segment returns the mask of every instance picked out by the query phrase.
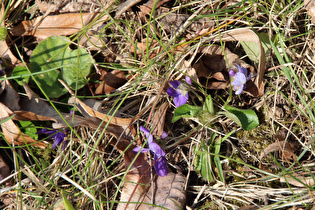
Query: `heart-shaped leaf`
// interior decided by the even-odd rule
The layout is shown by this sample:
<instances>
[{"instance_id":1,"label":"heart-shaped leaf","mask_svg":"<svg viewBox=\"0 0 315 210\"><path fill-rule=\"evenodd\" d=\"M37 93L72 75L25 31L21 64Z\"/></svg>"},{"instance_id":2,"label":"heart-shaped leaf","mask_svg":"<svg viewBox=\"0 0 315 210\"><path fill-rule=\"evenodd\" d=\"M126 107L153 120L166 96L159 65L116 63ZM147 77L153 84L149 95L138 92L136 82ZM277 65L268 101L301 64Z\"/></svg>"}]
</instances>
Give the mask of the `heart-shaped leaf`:
<instances>
[{"instance_id":1,"label":"heart-shaped leaf","mask_svg":"<svg viewBox=\"0 0 315 210\"><path fill-rule=\"evenodd\" d=\"M90 56L86 50L81 48L72 51L68 48L67 48L65 56L63 60L63 64L64 66L62 69L62 76L64 80L72 89L76 89L76 83L78 89L83 87L88 81L87 82L86 76L90 73L90 69L93 62Z\"/></svg>"},{"instance_id":2,"label":"heart-shaped leaf","mask_svg":"<svg viewBox=\"0 0 315 210\"><path fill-rule=\"evenodd\" d=\"M255 112L252 110L248 110L240 109L226 105L224 108L227 111L222 113L232 120L237 124L243 128L245 130L250 130L254 128L259 125L259 121L257 116Z\"/></svg>"},{"instance_id":3,"label":"heart-shaped leaf","mask_svg":"<svg viewBox=\"0 0 315 210\"><path fill-rule=\"evenodd\" d=\"M15 80L19 85L23 86L23 82L24 82L28 83L30 76L26 76L24 75L28 75L30 74L28 70L24 67L22 66L19 66L15 67L12 73L12 76L17 77L19 78L15 78Z\"/></svg>"},{"instance_id":4,"label":"heart-shaped leaf","mask_svg":"<svg viewBox=\"0 0 315 210\"><path fill-rule=\"evenodd\" d=\"M87 51L81 48L72 51L69 47L69 43L68 38L62 37L63 38L53 36L48 38L43 41L36 47L31 56L30 61L30 69L32 73L41 72L40 74L35 74L34 77L39 83L42 88L49 97L56 98L68 92L59 82L58 79L63 79L73 89L77 88L81 88L87 83L86 76L89 74L91 66L93 62Z\"/></svg>"}]
</instances>

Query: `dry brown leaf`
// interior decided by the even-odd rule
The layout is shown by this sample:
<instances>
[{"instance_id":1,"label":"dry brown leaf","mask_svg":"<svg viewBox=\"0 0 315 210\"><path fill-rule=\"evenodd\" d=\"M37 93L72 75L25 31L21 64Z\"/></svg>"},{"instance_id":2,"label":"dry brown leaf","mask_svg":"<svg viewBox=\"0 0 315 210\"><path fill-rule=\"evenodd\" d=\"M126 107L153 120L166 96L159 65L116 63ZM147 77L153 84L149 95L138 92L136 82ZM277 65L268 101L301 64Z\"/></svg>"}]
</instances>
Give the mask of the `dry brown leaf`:
<instances>
[{"instance_id":1,"label":"dry brown leaf","mask_svg":"<svg viewBox=\"0 0 315 210\"><path fill-rule=\"evenodd\" d=\"M235 62L241 65L246 68L250 68L251 71L254 68L245 63L237 57L238 56L227 49L223 50L221 46L211 45L212 46L201 48L199 52L200 58L196 62L192 63L192 67L195 71L197 76L197 81L202 85L208 89L224 89L228 87L229 81L229 75L228 70L227 63L231 66L235 64ZM189 74L192 74L191 70Z\"/></svg>"},{"instance_id":2,"label":"dry brown leaf","mask_svg":"<svg viewBox=\"0 0 315 210\"><path fill-rule=\"evenodd\" d=\"M52 118L53 117L39 115L35 113L28 111L14 111L15 116L14 117L13 119L15 120L22 121L56 121L56 119Z\"/></svg>"},{"instance_id":3,"label":"dry brown leaf","mask_svg":"<svg viewBox=\"0 0 315 210\"><path fill-rule=\"evenodd\" d=\"M257 97L261 96L264 92L264 84L263 77L265 70L265 52L261 42L258 36L255 32L250 29L246 28L241 28L239 29L234 29L230 31L224 32L220 34L220 37L215 38L214 41L250 41L258 44L260 49L259 66L258 64L257 74L254 82L251 81L251 80L247 83L246 88L244 91L255 97ZM248 67L244 66L242 66L246 68Z\"/></svg>"},{"instance_id":4,"label":"dry brown leaf","mask_svg":"<svg viewBox=\"0 0 315 210\"><path fill-rule=\"evenodd\" d=\"M148 2L140 6L141 13L140 11L139 16L141 18L142 18L146 15L150 15L152 9L156 1L157 0L149 0ZM161 5L171 0L161 0L157 2L155 6L155 9L159 8Z\"/></svg>"},{"instance_id":5,"label":"dry brown leaf","mask_svg":"<svg viewBox=\"0 0 315 210\"><path fill-rule=\"evenodd\" d=\"M133 118L121 118L108 115L104 114L93 109L85 104L84 102L77 98L76 101L84 110L87 113L92 117L95 118L102 120L106 123L110 122L110 124L118 125L126 128L130 126L132 124L133 120ZM69 92L72 96L74 96L74 92L61 80L59 80Z\"/></svg>"},{"instance_id":6,"label":"dry brown leaf","mask_svg":"<svg viewBox=\"0 0 315 210\"><path fill-rule=\"evenodd\" d=\"M115 19L117 19L125 12L132 7L138 3L142 1L143 0L128 0L124 2L119 5L116 10L117 11L115 17Z\"/></svg>"},{"instance_id":7,"label":"dry brown leaf","mask_svg":"<svg viewBox=\"0 0 315 210\"><path fill-rule=\"evenodd\" d=\"M124 186L121 195L120 201L125 202L140 202L143 198L144 195L147 191L150 185L150 179L151 169L148 163L145 159L145 154L141 153L134 162L125 178ZM132 145L132 148L130 148L124 153L125 167L128 168L135 157L135 154L131 151L135 146ZM126 209L136 209L137 204L119 203L117 209L121 210ZM141 184L134 184L139 183Z\"/></svg>"},{"instance_id":8,"label":"dry brown leaf","mask_svg":"<svg viewBox=\"0 0 315 210\"><path fill-rule=\"evenodd\" d=\"M88 31L86 34L86 36L82 36L80 39L79 44L87 48L87 50L91 50L89 51L95 50L99 50L105 46L105 40L102 39L104 38L97 33L92 32Z\"/></svg>"},{"instance_id":9,"label":"dry brown leaf","mask_svg":"<svg viewBox=\"0 0 315 210\"><path fill-rule=\"evenodd\" d=\"M237 209L242 210L256 210L260 208L259 206L253 205L245 205L247 206L242 206L239 208Z\"/></svg>"},{"instance_id":10,"label":"dry brown leaf","mask_svg":"<svg viewBox=\"0 0 315 210\"><path fill-rule=\"evenodd\" d=\"M20 96L19 104L21 109L21 111L15 111L14 113L16 114L15 118L19 120L46 120L50 119L51 120L56 122L54 123L53 124L53 128L57 129L61 128L68 127L67 123L66 123L54 108L50 106L45 102L41 100L40 99L28 86L25 82L24 84L24 88L28 96L28 97L24 96ZM75 115L73 120L73 115L71 114L64 113L60 113L63 117L68 123L70 125L74 127L80 125L87 124L86 120L82 117Z\"/></svg>"},{"instance_id":11,"label":"dry brown leaf","mask_svg":"<svg viewBox=\"0 0 315 210\"><path fill-rule=\"evenodd\" d=\"M0 155L0 181L4 181L2 180L6 178L10 175L10 169L6 162L5 163L5 159ZM4 193L1 193L0 201L4 203L6 205L8 205L12 203L13 199L10 198L12 195ZM9 179L1 183L1 185L5 185L6 187L11 186L12 186L12 179Z\"/></svg>"},{"instance_id":12,"label":"dry brown leaf","mask_svg":"<svg viewBox=\"0 0 315 210\"><path fill-rule=\"evenodd\" d=\"M151 205L143 204L133 204L129 202L134 202L149 203L161 206L167 209L173 209L171 210L181 209L184 207L186 199L184 190L185 184L185 178L182 173L176 173L170 172L167 176L161 177L156 175L153 182L151 182L151 169L145 158L145 154L140 154L132 166L130 170L126 176L124 186L122 192L120 201L125 203L119 203L117 209L160 209ZM125 166L127 169L136 155L131 152L134 147L133 145L124 155L125 162Z\"/></svg>"},{"instance_id":13,"label":"dry brown leaf","mask_svg":"<svg viewBox=\"0 0 315 210\"><path fill-rule=\"evenodd\" d=\"M184 189L185 187L185 176L181 172L175 173L171 172L166 176L162 177L158 176L155 181L153 186L150 186L149 190L146 194L144 198L143 203L152 203L159 206L163 207L167 209L177 210L184 209L186 200L186 193ZM151 209L149 210L158 209L162 209L159 207L155 207L151 205L141 204L138 209L141 210Z\"/></svg>"},{"instance_id":14,"label":"dry brown leaf","mask_svg":"<svg viewBox=\"0 0 315 210\"><path fill-rule=\"evenodd\" d=\"M11 29L10 31L13 36L18 36L29 35L34 36L39 39L44 39L51 36L65 36L73 34L77 32L82 29L84 25L91 20L92 14L90 13L69 13L67 14L53 15L45 17L38 17L34 19L30 20L23 21L19 24ZM104 21L108 19L108 16L104 15L99 21Z\"/></svg>"},{"instance_id":15,"label":"dry brown leaf","mask_svg":"<svg viewBox=\"0 0 315 210\"><path fill-rule=\"evenodd\" d=\"M42 148L46 148L46 144L42 142L35 143L38 141L36 141L30 137L22 133L19 129L14 123L12 119L9 120L1 124L2 131L8 143L16 145L24 145L25 143L29 144L34 143L33 146L37 146ZM4 104L0 103L0 116L1 120L3 120L7 118L13 114L11 110L7 107Z\"/></svg>"},{"instance_id":16,"label":"dry brown leaf","mask_svg":"<svg viewBox=\"0 0 315 210\"><path fill-rule=\"evenodd\" d=\"M0 82L2 92L1 90L0 97L0 102L6 105L9 109L13 111L20 110L19 101L19 96L18 94L11 85L9 81L10 80L4 80Z\"/></svg>"},{"instance_id":17,"label":"dry brown leaf","mask_svg":"<svg viewBox=\"0 0 315 210\"><path fill-rule=\"evenodd\" d=\"M160 50L160 48L154 49L155 48L158 46L158 42L155 40L149 41L148 42L146 38L141 41L142 42L137 43L137 49L134 48L136 47L132 44L130 48L130 53L132 54L137 53L135 54L139 57L137 58L142 58L142 55L145 55L147 49L147 45L149 45L149 49L150 53L149 54L149 58L153 58L156 57ZM153 49L155 50L152 50Z\"/></svg>"},{"instance_id":18,"label":"dry brown leaf","mask_svg":"<svg viewBox=\"0 0 315 210\"><path fill-rule=\"evenodd\" d=\"M125 71L118 70L114 70L110 72L108 72L104 70L102 70L101 73L101 79L100 77L101 82L95 91L95 94L109 94L116 90L118 88L125 84L127 81L125 78Z\"/></svg>"},{"instance_id":19,"label":"dry brown leaf","mask_svg":"<svg viewBox=\"0 0 315 210\"><path fill-rule=\"evenodd\" d=\"M10 169L9 167L4 160L1 155L0 153L0 181L1 181L10 175ZM9 183L8 181L5 183Z\"/></svg>"},{"instance_id":20,"label":"dry brown leaf","mask_svg":"<svg viewBox=\"0 0 315 210\"><path fill-rule=\"evenodd\" d=\"M14 67L14 66L18 61L18 59L13 55L8 46L6 42L6 40L0 40L0 57L3 58L10 67ZM3 5L1 6L0 15L0 20L4 20L7 19L4 16L5 6ZM4 22L5 21L2 21L2 23L0 27L5 27Z\"/></svg>"},{"instance_id":21,"label":"dry brown leaf","mask_svg":"<svg viewBox=\"0 0 315 210\"><path fill-rule=\"evenodd\" d=\"M304 0L304 5L305 7L312 19L312 23L315 24L315 0Z\"/></svg>"},{"instance_id":22,"label":"dry brown leaf","mask_svg":"<svg viewBox=\"0 0 315 210\"><path fill-rule=\"evenodd\" d=\"M282 177L280 178L280 182L284 183L288 183L297 187L305 187L305 185L309 186L313 186L314 184L314 178L312 177L305 177L298 175L294 175L295 178L299 180L299 181L298 181L293 178L289 176L286 176L286 178ZM300 180L302 182L299 182ZM313 175L315 175L314 173Z\"/></svg>"},{"instance_id":23,"label":"dry brown leaf","mask_svg":"<svg viewBox=\"0 0 315 210\"><path fill-rule=\"evenodd\" d=\"M262 158L270 153L278 151L280 151L282 155L281 155L283 159L287 160L287 161L291 160L295 160L294 147L292 144L286 141L277 141L279 142L275 142L269 145L262 151L260 156L260 160L262 160Z\"/></svg>"},{"instance_id":24,"label":"dry brown leaf","mask_svg":"<svg viewBox=\"0 0 315 210\"><path fill-rule=\"evenodd\" d=\"M69 1L61 0L47 1L45 0L36 0L35 3L35 8L37 8L42 12L40 13L45 13L48 11L52 12L50 13L57 12L60 14L65 13L75 13L86 12L90 11L93 4L90 0Z\"/></svg>"},{"instance_id":25,"label":"dry brown leaf","mask_svg":"<svg viewBox=\"0 0 315 210\"><path fill-rule=\"evenodd\" d=\"M151 123L154 127L153 131L152 132L153 135L161 136L163 134L165 122L165 117L169 104L170 103L165 102L159 106L155 112L152 118Z\"/></svg>"}]
</instances>

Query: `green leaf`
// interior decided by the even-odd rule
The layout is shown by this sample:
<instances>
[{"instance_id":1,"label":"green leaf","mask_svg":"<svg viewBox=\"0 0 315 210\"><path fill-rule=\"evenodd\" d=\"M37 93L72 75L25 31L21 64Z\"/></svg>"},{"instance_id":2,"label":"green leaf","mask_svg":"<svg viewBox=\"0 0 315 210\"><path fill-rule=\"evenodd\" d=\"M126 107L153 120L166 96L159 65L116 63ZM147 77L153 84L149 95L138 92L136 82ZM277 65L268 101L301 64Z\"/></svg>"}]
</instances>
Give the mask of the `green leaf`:
<instances>
[{"instance_id":1,"label":"green leaf","mask_svg":"<svg viewBox=\"0 0 315 210\"><path fill-rule=\"evenodd\" d=\"M28 83L29 81L30 76L24 76L26 75L30 75L29 71L24 67L20 66L16 66L18 67L15 67L12 73L12 76L19 76L19 78L15 78L15 80L19 85L23 86L23 82L24 82Z\"/></svg>"},{"instance_id":2,"label":"green leaf","mask_svg":"<svg viewBox=\"0 0 315 210\"><path fill-rule=\"evenodd\" d=\"M259 63L260 51L259 46L257 43L248 41L240 41L241 44L246 54L248 55L249 59L256 63ZM267 33L257 33L258 37L259 37L267 56L270 53L271 47L269 36L269 34Z\"/></svg>"},{"instance_id":3,"label":"green leaf","mask_svg":"<svg viewBox=\"0 0 315 210\"><path fill-rule=\"evenodd\" d=\"M62 196L64 204L66 210L75 210L75 209L67 198L63 190L62 191Z\"/></svg>"},{"instance_id":4,"label":"green leaf","mask_svg":"<svg viewBox=\"0 0 315 210\"><path fill-rule=\"evenodd\" d=\"M40 74L33 75L48 96L54 98L59 97L68 92L58 80L58 79L62 79L73 89L78 88L82 88L87 82L86 76L90 73L90 69L93 61L85 49L79 48L76 50L71 50L69 47L69 39L65 37L62 38L53 36L46 39L39 44L38 45L33 52L30 59L30 69L32 73L41 72Z\"/></svg>"},{"instance_id":5,"label":"green leaf","mask_svg":"<svg viewBox=\"0 0 315 210\"><path fill-rule=\"evenodd\" d=\"M201 107L189 105L187 104L185 104L179 107L175 110L174 115L172 119L172 123L176 122L178 120L183 117L184 118L196 118L198 117L198 113L203 109Z\"/></svg>"},{"instance_id":6,"label":"green leaf","mask_svg":"<svg viewBox=\"0 0 315 210\"><path fill-rule=\"evenodd\" d=\"M202 152L198 146L195 149L196 156L196 160L194 164L195 166L195 170L199 171L204 180L208 181L210 182L214 180L212 173L212 169L211 164L212 164L211 160L211 156L209 150L203 151Z\"/></svg>"},{"instance_id":7,"label":"green leaf","mask_svg":"<svg viewBox=\"0 0 315 210\"><path fill-rule=\"evenodd\" d=\"M36 134L37 130L34 124L30 121L19 121L19 123L21 126L21 131L30 137L36 140L38 139L38 134Z\"/></svg>"},{"instance_id":8,"label":"green leaf","mask_svg":"<svg viewBox=\"0 0 315 210\"><path fill-rule=\"evenodd\" d=\"M222 166L220 159L219 155L218 157L217 155L221 154L220 153L220 150L222 142L227 139L230 135L233 135L231 134L235 132L233 131L232 131L226 135L222 138L217 139L217 141L215 141L214 146L215 152L214 152L216 155L215 157L214 155L214 163L217 169L219 177L222 182L225 182Z\"/></svg>"},{"instance_id":9,"label":"green leaf","mask_svg":"<svg viewBox=\"0 0 315 210\"><path fill-rule=\"evenodd\" d=\"M259 120L256 114L253 110L248 110L240 109L226 105L224 108L227 111L222 113L225 115L236 123L240 126L245 130L250 130L254 128L259 125Z\"/></svg>"},{"instance_id":10,"label":"green leaf","mask_svg":"<svg viewBox=\"0 0 315 210\"><path fill-rule=\"evenodd\" d=\"M208 95L206 98L203 108L203 110L208 112L209 114L213 114L215 113L212 99L211 95Z\"/></svg>"},{"instance_id":11,"label":"green leaf","mask_svg":"<svg viewBox=\"0 0 315 210\"><path fill-rule=\"evenodd\" d=\"M79 89L83 87L88 81L86 77L90 72L91 64L92 66L93 61L88 53L85 49L79 48L76 50L70 51L65 55L69 57L64 57L64 61L63 65L65 66L62 70L62 76L64 80L70 87L70 88L75 89L76 87L76 82L77 84L77 88Z\"/></svg>"},{"instance_id":12,"label":"green leaf","mask_svg":"<svg viewBox=\"0 0 315 210\"><path fill-rule=\"evenodd\" d=\"M219 177L222 182L225 182L224 177L223 171L219 156L214 156L214 163L217 169Z\"/></svg>"},{"instance_id":13,"label":"green leaf","mask_svg":"<svg viewBox=\"0 0 315 210\"><path fill-rule=\"evenodd\" d=\"M7 28L3 26L0 26L0 41L2 41L6 40L7 34Z\"/></svg>"}]
</instances>

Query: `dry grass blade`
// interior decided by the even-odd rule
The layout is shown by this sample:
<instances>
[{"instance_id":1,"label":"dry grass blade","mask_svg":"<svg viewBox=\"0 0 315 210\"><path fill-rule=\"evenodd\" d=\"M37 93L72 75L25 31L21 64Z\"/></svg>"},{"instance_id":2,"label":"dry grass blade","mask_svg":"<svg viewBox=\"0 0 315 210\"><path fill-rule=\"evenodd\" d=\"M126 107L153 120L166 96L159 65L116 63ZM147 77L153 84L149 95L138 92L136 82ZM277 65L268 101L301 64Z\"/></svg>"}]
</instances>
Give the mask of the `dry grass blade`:
<instances>
[{"instance_id":1,"label":"dry grass blade","mask_svg":"<svg viewBox=\"0 0 315 210\"><path fill-rule=\"evenodd\" d=\"M78 184L64 174L59 172L60 173L55 174L57 175L64 179L80 190L82 192L94 201L96 201L96 198L92 195L86 190Z\"/></svg>"}]
</instances>

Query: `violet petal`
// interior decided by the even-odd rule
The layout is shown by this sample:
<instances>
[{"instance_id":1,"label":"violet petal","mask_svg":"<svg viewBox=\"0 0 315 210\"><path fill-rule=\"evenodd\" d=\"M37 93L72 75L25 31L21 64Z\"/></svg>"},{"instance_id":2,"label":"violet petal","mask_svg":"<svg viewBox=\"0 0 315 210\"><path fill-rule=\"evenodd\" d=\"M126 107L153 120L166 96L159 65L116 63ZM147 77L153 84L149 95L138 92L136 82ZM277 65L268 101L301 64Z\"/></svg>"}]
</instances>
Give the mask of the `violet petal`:
<instances>
[{"instance_id":1,"label":"violet petal","mask_svg":"<svg viewBox=\"0 0 315 210\"><path fill-rule=\"evenodd\" d=\"M192 85L192 79L190 77L186 76L185 79L186 83L190 85Z\"/></svg>"},{"instance_id":2,"label":"violet petal","mask_svg":"<svg viewBox=\"0 0 315 210\"><path fill-rule=\"evenodd\" d=\"M176 107L178 107L184 104L188 101L188 91L185 96L180 94L179 96L175 97L174 98L174 103Z\"/></svg>"},{"instance_id":3,"label":"violet petal","mask_svg":"<svg viewBox=\"0 0 315 210\"><path fill-rule=\"evenodd\" d=\"M140 146L135 147L132 151L132 152L136 154L137 153L141 150L141 153L144 153L150 151L149 149L143 148L142 151Z\"/></svg>"},{"instance_id":4,"label":"violet petal","mask_svg":"<svg viewBox=\"0 0 315 210\"><path fill-rule=\"evenodd\" d=\"M53 130L45 129L41 129L37 131L36 134L45 134L49 136L48 139L51 139L55 137L58 132L59 131Z\"/></svg>"},{"instance_id":5,"label":"violet petal","mask_svg":"<svg viewBox=\"0 0 315 210\"><path fill-rule=\"evenodd\" d=\"M237 95L241 94L244 88L244 85L241 86L236 90L235 94Z\"/></svg>"},{"instance_id":6,"label":"violet petal","mask_svg":"<svg viewBox=\"0 0 315 210\"><path fill-rule=\"evenodd\" d=\"M229 73L230 77L231 77L235 76L236 72L234 70L230 70Z\"/></svg>"},{"instance_id":7,"label":"violet petal","mask_svg":"<svg viewBox=\"0 0 315 210\"><path fill-rule=\"evenodd\" d=\"M162 149L157 143L153 142L152 141L149 145L149 150L150 148L151 152L159 156L165 156L165 153Z\"/></svg>"},{"instance_id":8,"label":"violet petal","mask_svg":"<svg viewBox=\"0 0 315 210\"><path fill-rule=\"evenodd\" d=\"M152 141L153 143L153 136L154 135L150 134L150 131L142 126L140 126L140 130L145 133L145 135L148 140L147 141L149 145Z\"/></svg>"},{"instance_id":9,"label":"violet petal","mask_svg":"<svg viewBox=\"0 0 315 210\"><path fill-rule=\"evenodd\" d=\"M168 133L164 131L163 132L161 136L161 139L165 139L168 135Z\"/></svg>"},{"instance_id":10,"label":"violet petal","mask_svg":"<svg viewBox=\"0 0 315 210\"><path fill-rule=\"evenodd\" d=\"M172 88L174 87L169 87L166 92L167 92L168 95L172 97L176 97L180 95L181 95L180 92L180 90L176 89Z\"/></svg>"},{"instance_id":11,"label":"violet petal","mask_svg":"<svg viewBox=\"0 0 315 210\"><path fill-rule=\"evenodd\" d=\"M168 173L168 171L166 159L164 156L159 156L155 155L154 158L154 163L155 161L154 167L157 174L162 177L166 176Z\"/></svg>"},{"instance_id":12,"label":"violet petal","mask_svg":"<svg viewBox=\"0 0 315 210\"><path fill-rule=\"evenodd\" d=\"M243 74L239 72L237 72L234 78L234 80L231 84L234 86L240 86L245 84L246 82L246 76Z\"/></svg>"},{"instance_id":13,"label":"violet petal","mask_svg":"<svg viewBox=\"0 0 315 210\"><path fill-rule=\"evenodd\" d=\"M240 66L237 64L238 71L243 74L245 75L246 78L247 76L247 69L241 66Z\"/></svg>"},{"instance_id":14,"label":"violet petal","mask_svg":"<svg viewBox=\"0 0 315 210\"><path fill-rule=\"evenodd\" d=\"M177 89L180 84L180 82L176 80L174 81L169 81L170 85L175 89Z\"/></svg>"},{"instance_id":15,"label":"violet petal","mask_svg":"<svg viewBox=\"0 0 315 210\"><path fill-rule=\"evenodd\" d=\"M65 135L63 132L58 132L55 136L55 138L52 148L54 148L58 145L59 145L64 141Z\"/></svg>"}]
</instances>

